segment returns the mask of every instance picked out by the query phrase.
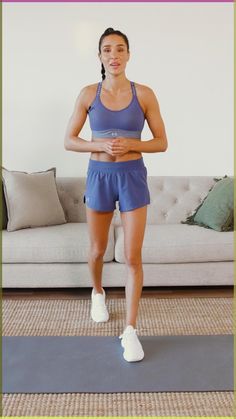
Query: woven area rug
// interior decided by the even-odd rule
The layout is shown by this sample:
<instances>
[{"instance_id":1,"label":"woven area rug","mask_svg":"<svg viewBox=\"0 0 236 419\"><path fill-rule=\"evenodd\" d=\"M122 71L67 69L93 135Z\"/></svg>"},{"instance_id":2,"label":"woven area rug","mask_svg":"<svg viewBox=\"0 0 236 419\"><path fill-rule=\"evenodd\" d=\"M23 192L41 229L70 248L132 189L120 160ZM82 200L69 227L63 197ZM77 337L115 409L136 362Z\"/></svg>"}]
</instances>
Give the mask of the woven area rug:
<instances>
[{"instance_id":1,"label":"woven area rug","mask_svg":"<svg viewBox=\"0 0 236 419\"><path fill-rule=\"evenodd\" d=\"M3 416L230 416L234 417L234 392L207 392L199 393L183 392L177 393L169 392L164 393L123 393L99 394L79 393L57 394L3 394ZM60 336L96 335L105 336L117 336L122 332L125 318L125 299L117 299L107 298L107 303L110 314L110 322L102 324L95 324L90 318L90 300L28 300L13 300L7 299L3 301L3 336L49 336L53 335ZM174 298L168 299L142 298L140 302L137 328L139 335L201 335L233 334L233 298Z\"/></svg>"}]
</instances>

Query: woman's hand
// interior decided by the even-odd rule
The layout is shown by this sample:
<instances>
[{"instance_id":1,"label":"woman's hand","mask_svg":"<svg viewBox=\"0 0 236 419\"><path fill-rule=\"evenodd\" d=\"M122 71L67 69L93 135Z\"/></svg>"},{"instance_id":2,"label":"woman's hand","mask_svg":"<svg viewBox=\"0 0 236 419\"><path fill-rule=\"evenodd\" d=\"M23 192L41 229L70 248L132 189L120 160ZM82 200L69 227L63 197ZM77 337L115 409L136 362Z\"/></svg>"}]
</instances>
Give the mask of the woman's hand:
<instances>
[{"instance_id":1,"label":"woman's hand","mask_svg":"<svg viewBox=\"0 0 236 419\"><path fill-rule=\"evenodd\" d=\"M122 137L117 137L119 138L110 139L106 139L108 140L103 143L103 150L107 153L113 156L122 155L123 155L129 152L131 144L130 139L129 139Z\"/></svg>"}]
</instances>

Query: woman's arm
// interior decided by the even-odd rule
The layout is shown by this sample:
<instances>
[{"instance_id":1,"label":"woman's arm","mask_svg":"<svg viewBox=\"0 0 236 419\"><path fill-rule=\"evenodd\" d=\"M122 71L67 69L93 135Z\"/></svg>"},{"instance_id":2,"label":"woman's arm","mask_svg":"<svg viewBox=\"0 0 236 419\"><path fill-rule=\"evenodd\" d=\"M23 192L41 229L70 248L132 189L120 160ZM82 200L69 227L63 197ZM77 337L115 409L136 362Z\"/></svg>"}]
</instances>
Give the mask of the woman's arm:
<instances>
[{"instance_id":1,"label":"woman's arm","mask_svg":"<svg viewBox=\"0 0 236 419\"><path fill-rule=\"evenodd\" d=\"M162 152L166 151L168 147L168 143L163 120L161 116L160 109L157 99L154 93L150 88L146 86L142 86L142 90L140 91L143 104L145 105L145 116L148 123L149 127L152 132L154 138L150 140L146 141L140 141L140 139L134 139L122 137L110 140L108 144L111 150L111 155L122 155L127 153L130 151L143 152L147 152L151 153L156 152Z\"/></svg>"},{"instance_id":2,"label":"woman's arm","mask_svg":"<svg viewBox=\"0 0 236 419\"><path fill-rule=\"evenodd\" d=\"M64 145L65 149L69 151L84 152L96 152L103 151L103 145L102 141L100 142L93 142L85 140L79 137L78 136L86 120L87 116L87 109L86 105L88 94L88 88L87 86L82 89L77 98L72 115L70 118L66 131L64 139Z\"/></svg>"},{"instance_id":3,"label":"woman's arm","mask_svg":"<svg viewBox=\"0 0 236 419\"><path fill-rule=\"evenodd\" d=\"M146 109L145 116L149 126L154 138L148 141L132 140L130 142L130 151L149 152L163 152L167 150L168 146L168 142L165 129L164 123L161 115L158 101L152 89L146 86L145 86L143 94L143 101L145 104Z\"/></svg>"}]
</instances>

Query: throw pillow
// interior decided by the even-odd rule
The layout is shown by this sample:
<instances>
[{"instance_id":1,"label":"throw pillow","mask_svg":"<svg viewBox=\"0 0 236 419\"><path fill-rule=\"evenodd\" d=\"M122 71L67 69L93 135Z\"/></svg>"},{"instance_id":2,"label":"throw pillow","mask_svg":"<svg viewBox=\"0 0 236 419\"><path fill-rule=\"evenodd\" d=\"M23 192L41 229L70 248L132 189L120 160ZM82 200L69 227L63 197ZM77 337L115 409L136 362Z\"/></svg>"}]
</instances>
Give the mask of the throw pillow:
<instances>
[{"instance_id":1,"label":"throw pillow","mask_svg":"<svg viewBox=\"0 0 236 419\"><path fill-rule=\"evenodd\" d=\"M2 230L6 229L7 227L7 220L8 222L7 214L7 210L4 191L3 184L3 182L1 182L2 184L1 206L0 211L1 209L1 222Z\"/></svg>"},{"instance_id":2,"label":"throw pillow","mask_svg":"<svg viewBox=\"0 0 236 419\"><path fill-rule=\"evenodd\" d=\"M59 199L56 184L56 168L52 168L48 170L40 172L30 173L18 171L10 171L3 167L2 168L2 177L6 202L8 217L7 230L12 231L19 230L19 229L54 225L66 223L65 214Z\"/></svg>"},{"instance_id":3,"label":"throw pillow","mask_svg":"<svg viewBox=\"0 0 236 419\"><path fill-rule=\"evenodd\" d=\"M207 195L204 199L202 203L196 208L193 214L188 217L185 221L181 221L181 223L190 224L195 224L204 227L213 229L220 232L225 231L230 231L234 230L234 208L233 203L234 199L233 195L234 189L234 180L226 175L222 178L213 178L217 183L212 186Z\"/></svg>"}]
</instances>

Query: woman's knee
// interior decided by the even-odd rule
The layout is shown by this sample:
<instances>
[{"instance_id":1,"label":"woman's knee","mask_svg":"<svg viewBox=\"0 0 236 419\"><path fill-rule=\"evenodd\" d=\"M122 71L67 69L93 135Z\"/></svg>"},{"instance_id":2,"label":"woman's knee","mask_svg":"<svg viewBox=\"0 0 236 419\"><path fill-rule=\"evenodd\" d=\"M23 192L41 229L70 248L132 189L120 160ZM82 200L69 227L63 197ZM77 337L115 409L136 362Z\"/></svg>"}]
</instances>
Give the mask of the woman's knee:
<instances>
[{"instance_id":1,"label":"woman's knee","mask_svg":"<svg viewBox=\"0 0 236 419\"><path fill-rule=\"evenodd\" d=\"M95 244L93 243L90 247L90 258L92 258L92 260L97 260L102 259L105 253L106 249L107 246L104 244Z\"/></svg>"},{"instance_id":2,"label":"woman's knee","mask_svg":"<svg viewBox=\"0 0 236 419\"><path fill-rule=\"evenodd\" d=\"M125 253L125 260L127 265L131 267L136 268L138 269L142 263L142 259L141 252L134 253L126 252Z\"/></svg>"}]
</instances>

